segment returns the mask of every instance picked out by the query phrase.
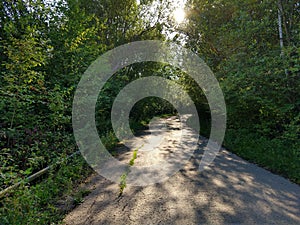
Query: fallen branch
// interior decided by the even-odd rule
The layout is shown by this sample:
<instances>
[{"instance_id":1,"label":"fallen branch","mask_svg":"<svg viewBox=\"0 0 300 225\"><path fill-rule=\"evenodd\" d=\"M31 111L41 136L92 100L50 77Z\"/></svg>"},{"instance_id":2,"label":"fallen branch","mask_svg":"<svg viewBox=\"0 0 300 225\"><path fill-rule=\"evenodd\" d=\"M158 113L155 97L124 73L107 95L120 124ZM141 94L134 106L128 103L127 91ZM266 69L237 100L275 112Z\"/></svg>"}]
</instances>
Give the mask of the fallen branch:
<instances>
[{"instance_id":1,"label":"fallen branch","mask_svg":"<svg viewBox=\"0 0 300 225\"><path fill-rule=\"evenodd\" d=\"M37 178L48 172L50 169L57 165L62 163L71 158L80 153L80 151L77 151L66 158L57 162L52 165L48 166L45 168L35 173L11 186L5 189L0 192L0 198L5 197L3 196L12 190L16 188L22 184L28 183L31 182Z\"/></svg>"}]
</instances>

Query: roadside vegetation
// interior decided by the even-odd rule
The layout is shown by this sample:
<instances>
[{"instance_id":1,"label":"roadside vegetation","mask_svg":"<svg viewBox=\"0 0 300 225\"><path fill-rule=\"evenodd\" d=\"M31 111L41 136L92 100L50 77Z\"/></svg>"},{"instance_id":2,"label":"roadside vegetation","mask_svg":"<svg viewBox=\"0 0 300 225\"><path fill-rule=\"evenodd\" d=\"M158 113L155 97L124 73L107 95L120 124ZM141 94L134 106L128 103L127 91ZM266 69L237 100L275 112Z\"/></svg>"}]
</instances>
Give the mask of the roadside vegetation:
<instances>
[{"instance_id":1,"label":"roadside vegetation","mask_svg":"<svg viewBox=\"0 0 300 225\"><path fill-rule=\"evenodd\" d=\"M101 54L120 45L134 41L151 39L176 42L183 45L197 54L210 66L219 81L225 97L228 116L227 129L224 145L231 151L278 174L282 175L300 185L300 3L295 0L262 1L250 0L188 0L185 7L186 14L184 20L177 24L172 17L172 11L177 7L174 1L98 0L67 0L57 1L35 0L9 0L0 2L0 115L0 190L3 190L48 166L78 151L73 135L71 118L73 96L80 78L89 65ZM54 168L48 173L30 183L25 183L5 194L0 200L0 224L47 224L56 223L62 218L63 212L57 204L58 200L72 191L82 179L90 174L91 170L81 156L77 156ZM113 102L120 90L133 80L147 76L159 76L176 81L186 89L196 105L200 115L201 131L203 135L209 136L210 116L209 106L202 91L189 76L176 68L159 63L148 62L130 65L117 72L106 84L99 94L96 110L96 121L99 135L109 150L113 150L118 141L113 132L110 120L110 113ZM176 113L175 109L167 102L152 96L137 103L130 114L132 130L142 129L155 116ZM84 191L79 190L74 204L79 204Z\"/></svg>"}]
</instances>

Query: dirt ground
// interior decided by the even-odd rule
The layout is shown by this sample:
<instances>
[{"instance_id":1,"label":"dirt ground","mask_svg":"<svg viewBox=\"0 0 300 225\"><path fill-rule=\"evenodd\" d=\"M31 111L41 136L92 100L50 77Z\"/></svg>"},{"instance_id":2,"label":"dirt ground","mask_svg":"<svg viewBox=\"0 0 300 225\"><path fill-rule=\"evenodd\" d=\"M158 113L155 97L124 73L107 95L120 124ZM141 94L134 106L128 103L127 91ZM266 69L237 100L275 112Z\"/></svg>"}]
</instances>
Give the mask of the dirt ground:
<instances>
[{"instance_id":1,"label":"dirt ground","mask_svg":"<svg viewBox=\"0 0 300 225\"><path fill-rule=\"evenodd\" d=\"M128 186L124 190L123 195L119 197L119 185L108 180L96 174L89 177L83 188L91 190L90 194L84 199L83 203L68 214L62 223L70 225L79 224L169 224L255 224L300 224L300 187L281 177L273 174L240 158L224 149L222 149L209 169L199 172L198 167L207 140L201 137L197 149L185 166L164 182L142 187ZM159 138L154 141L160 143L158 147L150 144L143 145L144 151L139 151L134 166L139 166L145 164L151 165L154 161L162 163L166 153L173 149L176 144L176 138L180 130L177 119L165 120L169 128L166 134L157 132L152 138ZM132 152L120 147L117 158L121 161L128 162L132 156ZM141 143L147 143L149 132L145 131L143 135L131 141L131 146L141 146ZM155 157L149 158L147 148L156 147ZM157 127L162 131L162 127Z\"/></svg>"}]
</instances>

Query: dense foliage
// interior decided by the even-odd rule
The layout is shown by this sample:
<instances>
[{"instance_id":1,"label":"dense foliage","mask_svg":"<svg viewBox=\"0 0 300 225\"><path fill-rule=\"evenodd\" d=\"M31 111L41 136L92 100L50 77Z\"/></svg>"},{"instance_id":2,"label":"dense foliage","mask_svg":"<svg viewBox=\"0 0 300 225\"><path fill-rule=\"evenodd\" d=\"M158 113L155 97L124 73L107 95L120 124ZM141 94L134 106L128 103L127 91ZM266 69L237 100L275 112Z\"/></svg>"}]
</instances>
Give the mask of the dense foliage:
<instances>
[{"instance_id":1,"label":"dense foliage","mask_svg":"<svg viewBox=\"0 0 300 225\"><path fill-rule=\"evenodd\" d=\"M174 7L173 1L99 0L73 0L57 1L35 0L8 0L0 2L0 97L0 150L0 188L4 189L23 178L72 153L76 150L72 132L71 114L73 95L80 78L90 63L103 53L115 47L132 41L152 39L171 40L181 44L192 50L205 60L215 73L222 87L227 104L228 120L225 144L229 149L248 159L285 176L298 183L300 182L300 35L300 4L295 0L262 1L254 0L188 0L186 6L187 17L183 24L175 24L169 15ZM115 97L125 85L141 76L157 75L171 79L175 76L193 98L201 115L204 134L208 135L210 113L205 97L192 79L177 69L157 63L142 63L132 65L119 71L109 80L100 94L96 114L96 118L99 134L108 147L112 148L117 141L111 129L110 118L110 110ZM137 103L131 113L132 127L137 128L142 121L149 121L153 116L168 113L175 113L174 108L166 102L156 98L151 98Z\"/></svg>"},{"instance_id":2,"label":"dense foliage","mask_svg":"<svg viewBox=\"0 0 300 225\"><path fill-rule=\"evenodd\" d=\"M225 145L235 152L274 171L281 173L299 183L300 161L300 49L299 43L300 39L299 29L300 25L300 4L296 1L259 1L253 0L215 1L191 0L190 12L188 25L181 30L189 36L188 44L195 52L204 57L215 73L219 80L225 95L228 113L227 134L225 140ZM282 45L280 46L279 30L282 30Z\"/></svg>"}]
</instances>

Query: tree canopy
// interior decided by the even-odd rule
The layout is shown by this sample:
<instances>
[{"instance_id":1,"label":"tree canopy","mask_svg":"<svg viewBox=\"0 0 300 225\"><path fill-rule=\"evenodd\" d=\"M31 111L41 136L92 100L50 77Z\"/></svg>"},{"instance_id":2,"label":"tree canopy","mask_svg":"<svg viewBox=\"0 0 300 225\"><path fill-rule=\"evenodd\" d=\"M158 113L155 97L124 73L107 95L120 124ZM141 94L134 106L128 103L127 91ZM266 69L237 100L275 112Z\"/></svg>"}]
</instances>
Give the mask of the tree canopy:
<instances>
[{"instance_id":1,"label":"tree canopy","mask_svg":"<svg viewBox=\"0 0 300 225\"><path fill-rule=\"evenodd\" d=\"M261 1L257 0L187 0L184 7L186 17L179 25L171 16L177 6L175 1L149 0L61 0L57 1L37 0L9 0L0 2L0 76L0 111L1 115L0 128L0 165L1 171L0 184L2 189L54 162L61 157L71 154L77 149L73 136L71 118L73 96L80 78L91 63L100 55L120 45L140 40L152 40L173 41L191 50L201 57L211 68L219 81L225 96L228 114L227 131L224 144L232 151L269 169L285 176L296 182L300 182L300 44L300 3L296 0ZM113 148L117 142L112 130L110 119L110 111L114 100L121 89L134 80L153 75L175 80L187 90L195 103L199 112L203 135L209 135L210 117L210 110L203 92L189 76L176 68L159 63L149 62L130 65L117 72L107 83L100 93L97 105L96 118L99 134L109 148ZM153 116L177 112L169 103L157 98L148 98L136 104L131 113L131 125L134 130L149 121Z\"/></svg>"}]
</instances>

